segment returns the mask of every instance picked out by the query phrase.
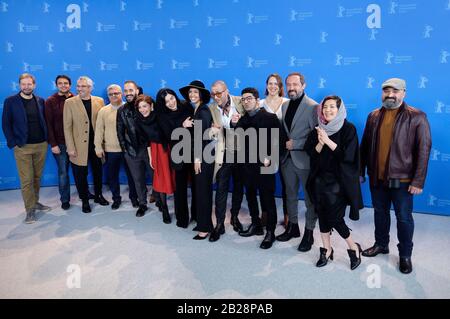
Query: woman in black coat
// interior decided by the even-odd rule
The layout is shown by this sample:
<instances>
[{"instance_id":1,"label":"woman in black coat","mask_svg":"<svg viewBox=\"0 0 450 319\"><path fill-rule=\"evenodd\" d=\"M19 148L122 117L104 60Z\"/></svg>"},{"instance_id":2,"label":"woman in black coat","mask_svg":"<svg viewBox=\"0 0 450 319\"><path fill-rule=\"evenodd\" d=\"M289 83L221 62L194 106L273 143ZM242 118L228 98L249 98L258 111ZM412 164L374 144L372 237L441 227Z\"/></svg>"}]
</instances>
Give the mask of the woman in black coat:
<instances>
[{"instance_id":1,"label":"woman in black coat","mask_svg":"<svg viewBox=\"0 0 450 319\"><path fill-rule=\"evenodd\" d=\"M169 88L163 88L157 92L155 111L159 125L162 131L163 141L169 145L170 151L179 143L184 142L177 138L172 139L172 135L173 131L179 128L186 128L190 125L193 114L193 108L180 100L175 92ZM170 158L171 166L175 172L175 188L174 197L175 215L177 220L176 225L182 228L187 228L189 223L188 199L187 194L188 182L191 177L192 168L191 159L186 161L177 159L171 154ZM191 215L194 217L193 209L191 207ZM185 155L181 152L180 156Z\"/></svg>"},{"instance_id":2,"label":"woman in black coat","mask_svg":"<svg viewBox=\"0 0 450 319\"><path fill-rule=\"evenodd\" d=\"M194 169L194 177L195 191L194 198L196 213L198 234L192 239L199 240L206 239L209 233L213 230L212 215L212 204L213 188L212 190L214 167L214 156L213 151L214 145L210 145L212 140L207 137L208 133L206 131L211 128L213 121L211 112L207 104L210 100L210 93L201 81L196 80L179 90L182 95L194 108L194 114L190 125L191 129ZM206 153L210 156L205 157ZM202 138L206 136L206 139Z\"/></svg>"},{"instance_id":3,"label":"woman in black coat","mask_svg":"<svg viewBox=\"0 0 450 319\"><path fill-rule=\"evenodd\" d=\"M346 207L350 204L350 219L359 220L359 209L363 208L359 178L359 149L357 132L355 126L346 120L346 111L344 103L338 96L327 96L322 102L318 110L319 124L315 131L310 133L305 144L305 149L310 156L311 169L307 184L307 189L315 206L316 213L318 214L320 231L324 247L320 247L320 257L316 264L317 267L325 266L329 259L333 260L333 249L330 242L330 235L333 228L345 239L349 248L350 266L352 270L359 266L361 259L361 248L359 244L354 242L350 234L350 230L346 224L344 218Z\"/></svg>"}]
</instances>

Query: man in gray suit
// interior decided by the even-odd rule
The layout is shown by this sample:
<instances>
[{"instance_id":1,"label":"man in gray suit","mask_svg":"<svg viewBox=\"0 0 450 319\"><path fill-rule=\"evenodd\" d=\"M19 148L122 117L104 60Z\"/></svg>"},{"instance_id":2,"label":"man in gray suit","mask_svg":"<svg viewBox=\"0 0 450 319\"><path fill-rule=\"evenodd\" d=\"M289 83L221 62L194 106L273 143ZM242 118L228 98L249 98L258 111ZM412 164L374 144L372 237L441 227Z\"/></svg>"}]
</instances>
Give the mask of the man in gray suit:
<instances>
[{"instance_id":1,"label":"man in gray suit","mask_svg":"<svg viewBox=\"0 0 450 319\"><path fill-rule=\"evenodd\" d=\"M310 168L310 158L303 148L308 135L318 125L317 114L318 103L307 96L304 92L305 85L305 80L303 75L299 73L290 73L286 79L286 87L290 100L285 102L282 106L282 123L284 130L284 136L285 146L280 155L281 171L285 180L287 203L287 209L289 217L289 222L284 233L275 238L279 241L287 241L291 239L300 237L300 232L298 224L298 193L300 182L305 195L306 213L306 219L305 232L301 242L298 248L299 251L309 251L314 241L313 236L313 230L316 224L317 216L306 190L306 184Z\"/></svg>"}]
</instances>

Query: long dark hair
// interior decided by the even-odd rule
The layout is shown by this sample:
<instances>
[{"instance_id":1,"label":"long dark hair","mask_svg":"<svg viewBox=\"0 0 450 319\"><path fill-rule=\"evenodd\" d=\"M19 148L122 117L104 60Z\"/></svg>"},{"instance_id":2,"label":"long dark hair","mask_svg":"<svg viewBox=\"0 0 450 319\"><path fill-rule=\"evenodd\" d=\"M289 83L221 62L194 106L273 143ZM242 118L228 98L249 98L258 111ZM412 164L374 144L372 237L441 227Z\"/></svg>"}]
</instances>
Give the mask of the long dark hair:
<instances>
[{"instance_id":1,"label":"long dark hair","mask_svg":"<svg viewBox=\"0 0 450 319\"><path fill-rule=\"evenodd\" d=\"M181 102L175 91L169 88L163 88L158 91L158 92L156 96L155 111L158 113L164 113L171 112L171 111L166 105L165 99L168 94L172 95L175 97L177 104L177 108L181 107Z\"/></svg>"}]
</instances>

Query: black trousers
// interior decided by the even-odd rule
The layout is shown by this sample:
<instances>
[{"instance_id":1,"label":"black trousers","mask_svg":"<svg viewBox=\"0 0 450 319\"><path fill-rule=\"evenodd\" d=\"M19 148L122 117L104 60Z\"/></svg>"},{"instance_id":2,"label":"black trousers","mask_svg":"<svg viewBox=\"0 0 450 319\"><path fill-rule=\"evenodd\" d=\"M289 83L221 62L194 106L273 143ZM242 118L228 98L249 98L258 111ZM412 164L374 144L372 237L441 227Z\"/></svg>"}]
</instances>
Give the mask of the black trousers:
<instances>
[{"instance_id":1,"label":"black trousers","mask_svg":"<svg viewBox=\"0 0 450 319\"><path fill-rule=\"evenodd\" d=\"M81 200L88 200L89 189L88 180L88 167L90 164L93 177L95 196L102 195L102 164L101 159L97 157L93 147L90 147L88 154L88 165L84 166L79 166L71 162L73 175L78 193Z\"/></svg>"},{"instance_id":2,"label":"black trousers","mask_svg":"<svg viewBox=\"0 0 450 319\"><path fill-rule=\"evenodd\" d=\"M147 195L146 174L150 169L148 153L146 148L141 148L143 149L138 150L137 154L134 158L127 153L125 153L125 159L130 171L131 175L133 179L139 204L140 205L147 205Z\"/></svg>"},{"instance_id":3,"label":"black trousers","mask_svg":"<svg viewBox=\"0 0 450 319\"><path fill-rule=\"evenodd\" d=\"M195 174L194 178L195 190L194 199L195 197L195 202L194 206L196 211L197 227L200 232L210 232L213 230L212 215L213 193L213 188L212 186L214 170L214 163L209 163L201 162L201 173Z\"/></svg>"},{"instance_id":4,"label":"black trousers","mask_svg":"<svg viewBox=\"0 0 450 319\"><path fill-rule=\"evenodd\" d=\"M314 200L316 212L319 220L319 226L321 233L328 233L334 228L342 238L347 239L350 235L350 231L344 220L346 206L347 206L346 200L342 188L334 177L329 174L322 176L321 174L315 178L314 185L315 189L314 190L315 196Z\"/></svg>"},{"instance_id":5,"label":"black trousers","mask_svg":"<svg viewBox=\"0 0 450 319\"><path fill-rule=\"evenodd\" d=\"M227 200L229 189L230 182L231 176L233 181L232 202L231 212L232 216L237 216L240 210L243 198L243 187L242 172L243 164L233 163L223 163L221 168L218 171L216 177L216 183L217 185L215 197L215 212L216 216L217 224L223 223L225 219L226 213Z\"/></svg>"},{"instance_id":6,"label":"black trousers","mask_svg":"<svg viewBox=\"0 0 450 319\"><path fill-rule=\"evenodd\" d=\"M189 225L188 193L188 185L190 180L193 181L193 177L192 175L193 171L192 164L183 163L180 167L175 168L175 187L174 198L175 214L177 222L182 225ZM193 183L192 181L191 186L192 197L191 202L192 203L191 210L192 219L196 220L194 200L195 196L195 187L193 187Z\"/></svg>"},{"instance_id":7,"label":"black trousers","mask_svg":"<svg viewBox=\"0 0 450 319\"><path fill-rule=\"evenodd\" d=\"M260 174L260 165L246 164L243 169L244 173L244 183L246 190L246 195L249 209L252 220L252 224L260 220L259 213L259 208L257 199L257 195L259 191L259 197L262 209L267 212L267 220L266 229L269 231L275 231L277 220L277 212L274 194L275 190L275 174Z\"/></svg>"}]
</instances>

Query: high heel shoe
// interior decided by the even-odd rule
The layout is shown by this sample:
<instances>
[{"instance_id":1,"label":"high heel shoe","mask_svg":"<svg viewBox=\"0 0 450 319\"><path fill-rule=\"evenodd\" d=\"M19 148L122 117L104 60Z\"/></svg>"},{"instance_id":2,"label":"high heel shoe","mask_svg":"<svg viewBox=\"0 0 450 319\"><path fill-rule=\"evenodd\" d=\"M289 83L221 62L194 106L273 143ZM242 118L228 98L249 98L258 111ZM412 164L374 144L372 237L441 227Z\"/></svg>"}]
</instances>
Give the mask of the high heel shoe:
<instances>
[{"instance_id":1,"label":"high heel shoe","mask_svg":"<svg viewBox=\"0 0 450 319\"><path fill-rule=\"evenodd\" d=\"M328 250L326 248L320 247L320 257L316 264L316 267L322 267L328 264L328 260L333 260L333 255L334 251L333 248L331 248L331 252L328 258L326 256Z\"/></svg>"},{"instance_id":2,"label":"high heel shoe","mask_svg":"<svg viewBox=\"0 0 450 319\"><path fill-rule=\"evenodd\" d=\"M198 234L194 237L192 238L195 240L203 240L207 238L208 236L208 234L207 234L204 236L200 236L200 234Z\"/></svg>"},{"instance_id":3,"label":"high heel shoe","mask_svg":"<svg viewBox=\"0 0 450 319\"><path fill-rule=\"evenodd\" d=\"M361 255L362 251L361 247L359 243L356 243L358 250L358 251L353 250L349 249L347 251L350 258L350 269L353 270L357 268L360 265L361 261Z\"/></svg>"}]
</instances>

